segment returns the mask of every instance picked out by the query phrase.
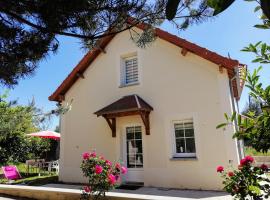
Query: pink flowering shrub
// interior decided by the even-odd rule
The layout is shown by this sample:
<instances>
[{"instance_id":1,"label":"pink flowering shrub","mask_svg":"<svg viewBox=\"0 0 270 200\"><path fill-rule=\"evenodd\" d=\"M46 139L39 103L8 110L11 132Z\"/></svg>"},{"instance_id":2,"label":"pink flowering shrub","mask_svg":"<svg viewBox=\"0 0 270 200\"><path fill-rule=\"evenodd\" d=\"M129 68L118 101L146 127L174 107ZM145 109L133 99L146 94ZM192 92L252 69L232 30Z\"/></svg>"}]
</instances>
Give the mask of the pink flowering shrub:
<instances>
[{"instance_id":1,"label":"pink flowering shrub","mask_svg":"<svg viewBox=\"0 0 270 200\"><path fill-rule=\"evenodd\" d=\"M270 181L266 175L266 173L268 170L268 165L263 164L259 167L253 167L254 158L250 156L247 156L241 160L237 170L228 171L226 172L222 166L217 166L217 172L220 173L222 178L223 178L224 190L231 194L235 199L244 200L251 199L255 200L259 200L268 199L270 192Z\"/></svg>"},{"instance_id":2,"label":"pink flowering shrub","mask_svg":"<svg viewBox=\"0 0 270 200\"><path fill-rule=\"evenodd\" d=\"M83 187L83 192L81 196L81 199L88 199L92 198L95 199L99 199L104 197L106 192L114 188L120 181L120 175L122 174L126 174L128 169L120 165L120 163L113 164L111 161L107 160L102 156L97 156L95 152L86 152L82 154L82 159L81 168L84 176L88 178L88 183L87 185Z\"/></svg>"}]
</instances>

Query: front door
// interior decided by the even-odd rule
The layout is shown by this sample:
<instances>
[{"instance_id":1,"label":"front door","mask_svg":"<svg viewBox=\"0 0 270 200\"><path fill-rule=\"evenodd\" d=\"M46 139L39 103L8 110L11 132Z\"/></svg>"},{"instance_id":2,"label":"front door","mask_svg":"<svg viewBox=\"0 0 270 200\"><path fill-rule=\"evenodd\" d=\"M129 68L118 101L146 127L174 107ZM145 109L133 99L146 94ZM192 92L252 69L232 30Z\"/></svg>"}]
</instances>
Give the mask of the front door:
<instances>
[{"instance_id":1,"label":"front door","mask_svg":"<svg viewBox=\"0 0 270 200\"><path fill-rule=\"evenodd\" d=\"M124 161L128 169L128 172L125 178L126 182L143 182L143 156L142 127L140 126L128 126L125 128L124 137L124 156L123 154Z\"/></svg>"}]
</instances>

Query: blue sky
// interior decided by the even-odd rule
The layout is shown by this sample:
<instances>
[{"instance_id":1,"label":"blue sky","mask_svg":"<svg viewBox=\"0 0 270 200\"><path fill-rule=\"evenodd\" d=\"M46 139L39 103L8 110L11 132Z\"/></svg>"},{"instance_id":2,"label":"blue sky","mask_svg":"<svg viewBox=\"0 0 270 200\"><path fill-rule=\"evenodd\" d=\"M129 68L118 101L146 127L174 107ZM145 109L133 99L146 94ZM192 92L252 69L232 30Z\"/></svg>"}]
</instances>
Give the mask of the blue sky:
<instances>
[{"instance_id":1,"label":"blue sky","mask_svg":"<svg viewBox=\"0 0 270 200\"><path fill-rule=\"evenodd\" d=\"M255 43L259 41L269 42L270 31L257 29L252 26L260 22L258 18L259 13L254 13L253 11L256 4L243 1L236 1L230 8L215 18L201 24L191 26L187 31L178 31L173 26L168 23L164 23L161 27L165 30L177 35L181 37L225 56L230 54L231 58L237 59L242 63L247 64L249 69L252 70L259 65L250 62L253 58L252 54L246 53L239 51L250 43ZM80 60L86 52L81 47L80 41L76 39L68 37L59 37L60 47L56 55L52 55L40 63L39 67L34 75L23 80L9 92L10 95L9 99L17 99L20 104L27 104L34 97L38 107L42 108L46 111L55 108L55 103L48 101L48 97L58 86L70 72L73 68ZM269 84L270 67L265 65L261 73L261 80L264 85ZM240 108L243 108L247 100L248 91L244 90L240 103ZM57 124L58 120L56 118L52 120L52 128ZM5 88L1 88L3 91Z\"/></svg>"}]
</instances>

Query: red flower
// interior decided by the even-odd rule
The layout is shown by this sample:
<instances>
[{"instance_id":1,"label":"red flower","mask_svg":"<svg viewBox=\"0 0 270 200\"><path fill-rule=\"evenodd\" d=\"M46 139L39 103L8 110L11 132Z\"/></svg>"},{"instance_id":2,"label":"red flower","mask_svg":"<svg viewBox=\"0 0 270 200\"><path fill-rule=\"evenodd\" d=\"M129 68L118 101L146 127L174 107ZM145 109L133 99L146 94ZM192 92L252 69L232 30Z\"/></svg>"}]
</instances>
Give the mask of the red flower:
<instances>
[{"instance_id":1,"label":"red flower","mask_svg":"<svg viewBox=\"0 0 270 200\"><path fill-rule=\"evenodd\" d=\"M102 166L98 165L96 165L95 168L95 173L97 174L101 174L103 170Z\"/></svg>"},{"instance_id":2,"label":"red flower","mask_svg":"<svg viewBox=\"0 0 270 200\"><path fill-rule=\"evenodd\" d=\"M259 167L264 171L268 171L268 166L265 164L263 164Z\"/></svg>"},{"instance_id":3,"label":"red flower","mask_svg":"<svg viewBox=\"0 0 270 200\"><path fill-rule=\"evenodd\" d=\"M222 166L218 166L217 168L217 172L222 173L224 171L224 167Z\"/></svg>"},{"instance_id":4,"label":"red flower","mask_svg":"<svg viewBox=\"0 0 270 200\"><path fill-rule=\"evenodd\" d=\"M90 155L90 157L96 157L96 152L92 152Z\"/></svg>"},{"instance_id":5,"label":"red flower","mask_svg":"<svg viewBox=\"0 0 270 200\"><path fill-rule=\"evenodd\" d=\"M109 182L112 186L113 185L116 183L116 178L113 174L109 174L108 177Z\"/></svg>"},{"instance_id":6,"label":"red flower","mask_svg":"<svg viewBox=\"0 0 270 200\"><path fill-rule=\"evenodd\" d=\"M251 156L246 156L245 158L241 159L240 163L242 166L253 163L254 162L254 158Z\"/></svg>"},{"instance_id":7,"label":"red flower","mask_svg":"<svg viewBox=\"0 0 270 200\"><path fill-rule=\"evenodd\" d=\"M90 154L88 152L84 152L82 155L83 159L85 160L90 158Z\"/></svg>"},{"instance_id":8,"label":"red flower","mask_svg":"<svg viewBox=\"0 0 270 200\"><path fill-rule=\"evenodd\" d=\"M87 193L91 192L91 188L89 186L85 186L84 185L83 190Z\"/></svg>"},{"instance_id":9,"label":"red flower","mask_svg":"<svg viewBox=\"0 0 270 200\"><path fill-rule=\"evenodd\" d=\"M234 173L230 171L229 173L228 171L228 176L230 177L234 176Z\"/></svg>"},{"instance_id":10,"label":"red flower","mask_svg":"<svg viewBox=\"0 0 270 200\"><path fill-rule=\"evenodd\" d=\"M252 163L254 162L254 158L251 156L246 156L245 158L247 162Z\"/></svg>"},{"instance_id":11,"label":"red flower","mask_svg":"<svg viewBox=\"0 0 270 200\"><path fill-rule=\"evenodd\" d=\"M121 165L118 163L116 163L115 168L120 170L121 169Z\"/></svg>"},{"instance_id":12,"label":"red flower","mask_svg":"<svg viewBox=\"0 0 270 200\"><path fill-rule=\"evenodd\" d=\"M127 168L123 166L121 168L121 172L122 174L126 174L127 172Z\"/></svg>"},{"instance_id":13,"label":"red flower","mask_svg":"<svg viewBox=\"0 0 270 200\"><path fill-rule=\"evenodd\" d=\"M245 158L244 158L240 160L240 164L241 166L246 165L247 162Z\"/></svg>"},{"instance_id":14,"label":"red flower","mask_svg":"<svg viewBox=\"0 0 270 200\"><path fill-rule=\"evenodd\" d=\"M107 160L106 159L105 163L110 166L112 165L111 161Z\"/></svg>"}]
</instances>

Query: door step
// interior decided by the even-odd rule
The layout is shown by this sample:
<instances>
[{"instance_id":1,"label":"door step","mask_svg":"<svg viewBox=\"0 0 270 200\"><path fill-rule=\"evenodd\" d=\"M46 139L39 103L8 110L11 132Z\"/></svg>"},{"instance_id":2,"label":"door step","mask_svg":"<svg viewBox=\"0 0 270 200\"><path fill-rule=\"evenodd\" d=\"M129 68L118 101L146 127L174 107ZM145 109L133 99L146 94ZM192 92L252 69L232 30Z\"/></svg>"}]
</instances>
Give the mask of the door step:
<instances>
[{"instance_id":1,"label":"door step","mask_svg":"<svg viewBox=\"0 0 270 200\"><path fill-rule=\"evenodd\" d=\"M136 190L144 186L144 183L142 182L127 182L125 183L124 183L117 187L116 189L131 190Z\"/></svg>"}]
</instances>

